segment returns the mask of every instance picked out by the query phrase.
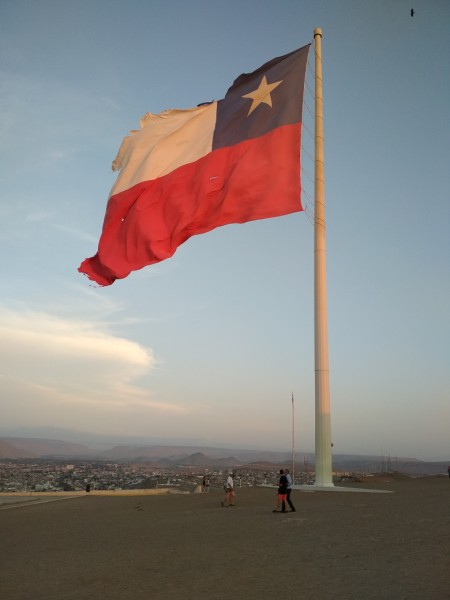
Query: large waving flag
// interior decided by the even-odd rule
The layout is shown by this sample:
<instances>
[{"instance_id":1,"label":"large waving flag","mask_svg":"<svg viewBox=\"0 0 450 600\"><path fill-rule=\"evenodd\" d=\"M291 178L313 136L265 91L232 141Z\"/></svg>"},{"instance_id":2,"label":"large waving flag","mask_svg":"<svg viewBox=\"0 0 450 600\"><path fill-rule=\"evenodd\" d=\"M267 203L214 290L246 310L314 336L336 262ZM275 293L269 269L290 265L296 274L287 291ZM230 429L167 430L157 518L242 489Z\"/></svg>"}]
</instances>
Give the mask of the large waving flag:
<instances>
[{"instance_id":1,"label":"large waving flag","mask_svg":"<svg viewBox=\"0 0 450 600\"><path fill-rule=\"evenodd\" d=\"M110 194L97 254L80 265L79 270L100 285L108 285L134 271L171 257L179 246L191 237L224 225L280 216L302 210L300 198L300 143L304 82L309 45L289 54L273 59L255 71L238 77L228 91L224 99L185 110L168 110L156 115L148 113L142 117L139 130L133 131L123 141L113 165L119 174Z\"/></svg>"}]
</instances>

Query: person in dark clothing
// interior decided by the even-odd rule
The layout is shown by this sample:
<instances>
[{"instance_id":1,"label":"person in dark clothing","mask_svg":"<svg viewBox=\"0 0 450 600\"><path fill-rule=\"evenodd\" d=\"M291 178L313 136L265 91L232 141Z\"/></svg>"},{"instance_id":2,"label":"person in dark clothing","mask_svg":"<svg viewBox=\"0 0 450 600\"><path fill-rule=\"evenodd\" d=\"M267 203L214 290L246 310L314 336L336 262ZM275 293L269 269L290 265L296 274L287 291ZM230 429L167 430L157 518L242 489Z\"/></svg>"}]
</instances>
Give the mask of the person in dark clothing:
<instances>
[{"instance_id":1,"label":"person in dark clothing","mask_svg":"<svg viewBox=\"0 0 450 600\"><path fill-rule=\"evenodd\" d=\"M278 510L283 506L281 505L287 501L287 490L288 480L284 474L284 470L282 468L280 471L280 476L277 493L277 503L276 508L271 512L288 512L284 509Z\"/></svg>"},{"instance_id":2,"label":"person in dark clothing","mask_svg":"<svg viewBox=\"0 0 450 600\"><path fill-rule=\"evenodd\" d=\"M286 476L287 482L287 504L288 504L290 508L290 512L294 512L296 511L295 507L292 502L290 497L292 489L292 478L290 474L289 469L285 469L284 472ZM286 505L284 502L282 505L282 511L286 509Z\"/></svg>"}]
</instances>

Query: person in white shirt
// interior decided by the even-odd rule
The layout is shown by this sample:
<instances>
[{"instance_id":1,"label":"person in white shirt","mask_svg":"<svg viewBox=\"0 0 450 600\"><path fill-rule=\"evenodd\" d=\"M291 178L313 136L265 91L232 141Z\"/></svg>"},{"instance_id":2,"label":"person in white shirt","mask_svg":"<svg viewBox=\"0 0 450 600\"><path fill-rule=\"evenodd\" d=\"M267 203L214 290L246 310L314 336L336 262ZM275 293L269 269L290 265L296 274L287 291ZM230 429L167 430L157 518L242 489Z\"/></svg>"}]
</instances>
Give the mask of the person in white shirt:
<instances>
[{"instance_id":1,"label":"person in white shirt","mask_svg":"<svg viewBox=\"0 0 450 600\"><path fill-rule=\"evenodd\" d=\"M235 497L234 486L233 475L230 471L226 483L226 490L225 499L221 503L221 507L235 506Z\"/></svg>"}]
</instances>

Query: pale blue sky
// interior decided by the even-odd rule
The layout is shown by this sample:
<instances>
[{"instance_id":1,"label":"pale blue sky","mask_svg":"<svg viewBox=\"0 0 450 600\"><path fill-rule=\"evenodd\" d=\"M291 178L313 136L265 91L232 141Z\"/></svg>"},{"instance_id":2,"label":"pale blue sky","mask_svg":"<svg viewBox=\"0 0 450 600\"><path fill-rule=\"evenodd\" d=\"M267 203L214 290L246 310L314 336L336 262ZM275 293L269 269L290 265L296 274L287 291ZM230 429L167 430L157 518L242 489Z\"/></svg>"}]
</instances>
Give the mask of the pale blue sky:
<instances>
[{"instance_id":1,"label":"pale blue sky","mask_svg":"<svg viewBox=\"0 0 450 600\"><path fill-rule=\"evenodd\" d=\"M291 392L295 397L297 451L314 450L313 249L311 159L304 153L304 198L308 213L222 228L187 241L172 259L137 272L107 288L95 288L76 271L82 259L95 254L108 194L116 177L109 169L122 139L145 112L188 107L223 96L235 77L311 41L315 26L323 29L325 176L328 234L328 289L332 436L335 452L450 460L449 405L450 207L450 3L446 0L329 0L129 1L3 0L0 4L1 250L3 261L0 289L0 434L15 428L53 426L99 433L147 436L149 441L179 438L185 442L289 450L291 443ZM311 130L312 95L306 91L305 126ZM305 151L312 153L311 135L304 131ZM312 63L306 81L313 88Z\"/></svg>"}]
</instances>

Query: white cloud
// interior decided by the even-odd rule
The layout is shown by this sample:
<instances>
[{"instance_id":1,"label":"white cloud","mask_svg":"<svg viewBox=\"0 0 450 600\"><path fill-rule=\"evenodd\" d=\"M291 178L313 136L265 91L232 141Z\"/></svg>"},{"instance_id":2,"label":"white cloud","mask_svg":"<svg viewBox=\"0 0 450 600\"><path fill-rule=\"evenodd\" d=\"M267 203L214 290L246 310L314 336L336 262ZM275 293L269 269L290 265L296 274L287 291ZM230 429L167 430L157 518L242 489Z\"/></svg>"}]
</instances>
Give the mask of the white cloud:
<instances>
[{"instance_id":1,"label":"white cloud","mask_svg":"<svg viewBox=\"0 0 450 600\"><path fill-rule=\"evenodd\" d=\"M153 352L137 343L115 335L103 325L86 321L65 319L42 312L0 310L0 395L3 415L10 422L19 422L23 419L36 420L42 423L86 426L93 425L92 420L102 419L105 424L121 415L157 415L184 412L178 405L161 402L139 381L149 377L157 365Z\"/></svg>"},{"instance_id":2,"label":"white cloud","mask_svg":"<svg viewBox=\"0 0 450 600\"><path fill-rule=\"evenodd\" d=\"M110 360L147 367L152 365L153 359L151 351L145 349L134 342L121 338L116 338L110 333L100 330L96 325L87 322L66 320L44 313L29 312L19 313L6 311L0 314L0 331L3 337L3 343L7 342L10 349L16 345L20 348L21 352L33 354L37 351L41 353L71 356L78 359L94 358L99 361Z\"/></svg>"}]
</instances>

